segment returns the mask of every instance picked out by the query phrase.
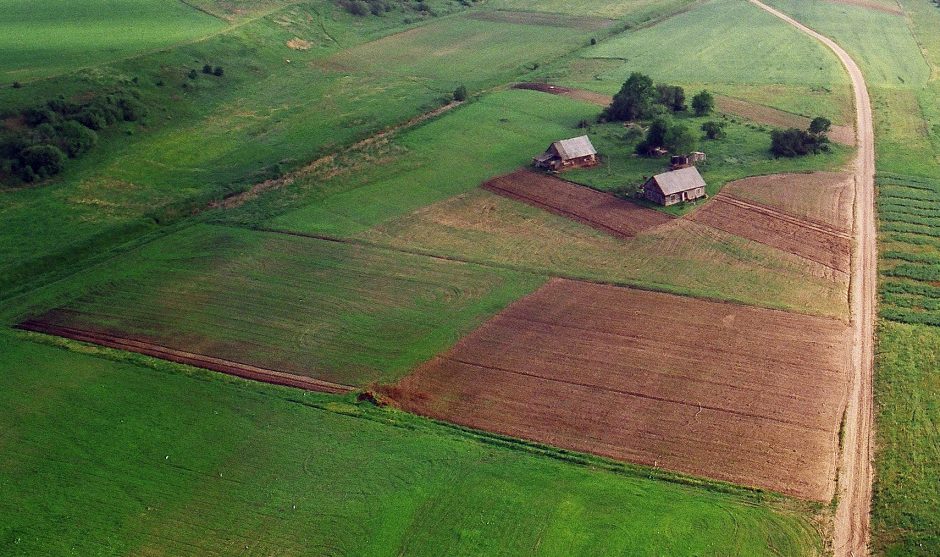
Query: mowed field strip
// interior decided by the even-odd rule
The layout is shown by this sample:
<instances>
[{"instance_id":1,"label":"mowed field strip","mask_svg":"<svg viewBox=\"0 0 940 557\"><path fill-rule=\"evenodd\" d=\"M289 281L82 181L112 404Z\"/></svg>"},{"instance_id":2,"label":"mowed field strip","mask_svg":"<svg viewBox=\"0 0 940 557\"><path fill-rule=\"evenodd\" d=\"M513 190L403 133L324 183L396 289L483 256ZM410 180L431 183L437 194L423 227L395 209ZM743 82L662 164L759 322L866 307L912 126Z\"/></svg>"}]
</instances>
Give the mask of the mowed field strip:
<instances>
[{"instance_id":1,"label":"mowed field strip","mask_svg":"<svg viewBox=\"0 0 940 557\"><path fill-rule=\"evenodd\" d=\"M428 362L411 375L383 391L404 409L455 423L655 467L773 490L825 502L834 494L839 427L845 400L850 338L848 325L836 320L556 278L535 293L517 302L459 342L452 350Z\"/></svg>"},{"instance_id":2,"label":"mowed field strip","mask_svg":"<svg viewBox=\"0 0 940 557\"><path fill-rule=\"evenodd\" d=\"M672 218L664 213L643 207L609 194L544 174L527 170L521 170L487 181L481 186L488 191L538 207L558 215L569 218L616 237L629 238L644 230L669 222Z\"/></svg>"}]
</instances>

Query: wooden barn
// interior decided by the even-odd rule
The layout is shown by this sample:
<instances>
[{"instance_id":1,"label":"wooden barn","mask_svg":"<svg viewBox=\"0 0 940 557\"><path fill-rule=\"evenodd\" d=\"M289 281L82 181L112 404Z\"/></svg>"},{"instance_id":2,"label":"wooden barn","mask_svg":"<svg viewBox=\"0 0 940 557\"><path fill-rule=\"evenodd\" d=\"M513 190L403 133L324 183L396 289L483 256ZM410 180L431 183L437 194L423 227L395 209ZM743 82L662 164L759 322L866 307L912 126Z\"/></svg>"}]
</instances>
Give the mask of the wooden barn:
<instances>
[{"instance_id":1,"label":"wooden barn","mask_svg":"<svg viewBox=\"0 0 940 557\"><path fill-rule=\"evenodd\" d=\"M543 154L533 159L533 165L539 168L555 171L559 171L570 168L595 166L598 162L597 153L587 135L553 142Z\"/></svg>"},{"instance_id":2,"label":"wooden barn","mask_svg":"<svg viewBox=\"0 0 940 557\"><path fill-rule=\"evenodd\" d=\"M694 165L670 171L653 176L643 186L643 194L646 199L664 206L672 205L680 202L689 201L705 197L705 182Z\"/></svg>"}]
</instances>

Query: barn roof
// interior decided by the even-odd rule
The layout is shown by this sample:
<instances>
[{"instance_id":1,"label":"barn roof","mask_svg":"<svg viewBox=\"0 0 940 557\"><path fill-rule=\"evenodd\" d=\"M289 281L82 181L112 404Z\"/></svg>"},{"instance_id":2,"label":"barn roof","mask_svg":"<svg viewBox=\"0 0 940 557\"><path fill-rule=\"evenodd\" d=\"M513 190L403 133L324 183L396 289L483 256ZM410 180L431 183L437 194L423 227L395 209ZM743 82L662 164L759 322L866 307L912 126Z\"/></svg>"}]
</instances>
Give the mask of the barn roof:
<instances>
[{"instance_id":1,"label":"barn roof","mask_svg":"<svg viewBox=\"0 0 940 557\"><path fill-rule=\"evenodd\" d=\"M653 179L664 195L670 195L689 190L701 187L705 187L705 182L695 167L688 167L655 175Z\"/></svg>"},{"instance_id":2,"label":"barn roof","mask_svg":"<svg viewBox=\"0 0 940 557\"><path fill-rule=\"evenodd\" d=\"M587 135L557 141L552 144L562 160L566 160L598 154Z\"/></svg>"}]
</instances>

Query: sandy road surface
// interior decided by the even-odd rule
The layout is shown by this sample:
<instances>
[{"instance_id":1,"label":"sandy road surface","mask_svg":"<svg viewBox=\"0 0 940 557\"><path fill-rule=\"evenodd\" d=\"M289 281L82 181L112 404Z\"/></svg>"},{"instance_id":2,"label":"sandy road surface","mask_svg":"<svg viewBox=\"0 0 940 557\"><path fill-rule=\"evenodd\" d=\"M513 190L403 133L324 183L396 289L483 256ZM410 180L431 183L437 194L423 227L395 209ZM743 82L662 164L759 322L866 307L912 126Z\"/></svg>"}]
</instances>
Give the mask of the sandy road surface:
<instances>
[{"instance_id":1,"label":"sandy road surface","mask_svg":"<svg viewBox=\"0 0 940 557\"><path fill-rule=\"evenodd\" d=\"M873 352L876 288L876 234L874 212L874 152L871 104L862 72L852 58L835 42L801 24L790 17L756 0L748 0L823 43L835 53L847 70L853 84L857 114L858 154L855 164L856 184L854 226L856 241L850 289L852 323L854 331L853 358L840 464L838 496L840 500L836 511L833 547L836 556L859 556L868 554L872 471L873 404L872 394Z\"/></svg>"}]
</instances>

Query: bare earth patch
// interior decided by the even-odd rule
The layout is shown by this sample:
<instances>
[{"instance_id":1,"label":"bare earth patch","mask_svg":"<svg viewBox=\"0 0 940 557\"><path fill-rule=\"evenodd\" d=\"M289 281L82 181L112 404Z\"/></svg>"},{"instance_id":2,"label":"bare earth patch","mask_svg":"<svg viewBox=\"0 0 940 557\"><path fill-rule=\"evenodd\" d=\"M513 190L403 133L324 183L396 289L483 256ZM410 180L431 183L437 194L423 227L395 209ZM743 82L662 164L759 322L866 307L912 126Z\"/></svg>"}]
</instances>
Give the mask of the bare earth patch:
<instances>
[{"instance_id":1,"label":"bare earth patch","mask_svg":"<svg viewBox=\"0 0 940 557\"><path fill-rule=\"evenodd\" d=\"M691 214L689 218L696 222L770 246L804 258L843 274L848 274L850 267L852 242L850 233L821 222L815 222L796 217L780 210L746 201L725 193L720 193L700 209Z\"/></svg>"},{"instance_id":2,"label":"bare earth patch","mask_svg":"<svg viewBox=\"0 0 940 557\"><path fill-rule=\"evenodd\" d=\"M787 112L739 99L723 96L717 94L715 98L718 111L729 114L736 115L754 122L780 128L787 128L794 127L806 130L810 123L810 118ZM833 142L849 146L855 146L855 129L851 126L833 126L828 135Z\"/></svg>"},{"instance_id":3,"label":"bare earth patch","mask_svg":"<svg viewBox=\"0 0 940 557\"><path fill-rule=\"evenodd\" d=\"M537 292L517 302L408 377L381 390L403 409L459 424L674 471L774 490L824 502L833 496L839 426L843 408L850 343L848 326L837 320L556 278Z\"/></svg>"},{"instance_id":4,"label":"bare earth patch","mask_svg":"<svg viewBox=\"0 0 940 557\"><path fill-rule=\"evenodd\" d=\"M287 41L287 46L292 49L297 50L309 50L313 44L311 42L296 37Z\"/></svg>"},{"instance_id":5,"label":"bare earth patch","mask_svg":"<svg viewBox=\"0 0 940 557\"><path fill-rule=\"evenodd\" d=\"M874 0L828 0L829 2L854 6L880 11L897 15L903 15L904 12L893 2L881 2Z\"/></svg>"},{"instance_id":6,"label":"bare earth patch","mask_svg":"<svg viewBox=\"0 0 940 557\"><path fill-rule=\"evenodd\" d=\"M624 238L632 237L640 232L671 221L671 217L663 213L642 207L618 197L543 174L526 170L520 170L488 181L482 186L491 192L535 206L564 217L572 219L614 236Z\"/></svg>"},{"instance_id":7,"label":"bare earth patch","mask_svg":"<svg viewBox=\"0 0 940 557\"><path fill-rule=\"evenodd\" d=\"M799 218L820 222L847 232L851 230L854 189L854 179L851 173L817 172L813 173L779 174L753 177L731 182L724 187L722 192L737 198L765 206L779 209Z\"/></svg>"},{"instance_id":8,"label":"bare earth patch","mask_svg":"<svg viewBox=\"0 0 940 557\"><path fill-rule=\"evenodd\" d=\"M531 90L569 97L578 100L607 107L612 101L612 96L581 89L574 89L552 84L537 82L524 82L513 85L515 89Z\"/></svg>"}]
</instances>

